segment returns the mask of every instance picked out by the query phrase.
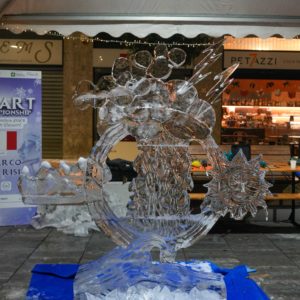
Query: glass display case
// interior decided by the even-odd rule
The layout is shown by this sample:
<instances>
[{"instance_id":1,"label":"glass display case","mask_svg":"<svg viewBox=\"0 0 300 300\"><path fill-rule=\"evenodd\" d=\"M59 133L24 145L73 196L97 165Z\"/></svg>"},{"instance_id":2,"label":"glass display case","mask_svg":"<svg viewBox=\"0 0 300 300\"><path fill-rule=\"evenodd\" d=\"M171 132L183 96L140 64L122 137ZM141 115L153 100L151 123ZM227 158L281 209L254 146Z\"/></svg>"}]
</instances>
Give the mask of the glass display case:
<instances>
[{"instance_id":1,"label":"glass display case","mask_svg":"<svg viewBox=\"0 0 300 300\"><path fill-rule=\"evenodd\" d=\"M237 142L248 142L254 144L285 144L300 139L300 80L281 80L259 79L235 79L223 94L222 99L222 144Z\"/></svg>"}]
</instances>

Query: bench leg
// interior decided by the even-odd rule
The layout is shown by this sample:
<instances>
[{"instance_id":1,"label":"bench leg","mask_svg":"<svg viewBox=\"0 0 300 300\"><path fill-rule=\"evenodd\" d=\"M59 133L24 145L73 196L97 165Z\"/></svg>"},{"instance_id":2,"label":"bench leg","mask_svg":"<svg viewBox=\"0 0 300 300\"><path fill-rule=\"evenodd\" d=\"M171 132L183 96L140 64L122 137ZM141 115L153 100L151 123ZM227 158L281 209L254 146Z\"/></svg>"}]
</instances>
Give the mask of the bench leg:
<instances>
[{"instance_id":1,"label":"bench leg","mask_svg":"<svg viewBox=\"0 0 300 300\"><path fill-rule=\"evenodd\" d=\"M294 226L300 226L300 224L297 223L295 219L295 212L296 208L295 204L295 200L292 200L291 211L291 213L288 219ZM295 193L296 191L296 185L295 176L295 172L292 172L292 181L291 185L292 189L292 193Z\"/></svg>"}]
</instances>

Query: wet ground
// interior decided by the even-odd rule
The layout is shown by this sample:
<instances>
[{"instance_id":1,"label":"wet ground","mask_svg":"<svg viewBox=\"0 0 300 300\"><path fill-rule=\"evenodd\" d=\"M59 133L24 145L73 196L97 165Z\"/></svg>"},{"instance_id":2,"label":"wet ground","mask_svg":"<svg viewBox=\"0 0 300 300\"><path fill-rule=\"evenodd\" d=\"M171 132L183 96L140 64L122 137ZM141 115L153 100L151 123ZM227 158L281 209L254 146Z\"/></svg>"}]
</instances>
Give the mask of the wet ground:
<instances>
[{"instance_id":1,"label":"wet ground","mask_svg":"<svg viewBox=\"0 0 300 300\"><path fill-rule=\"evenodd\" d=\"M198 259L203 260L210 260L223 267L233 267L240 264L246 264L258 271L250 276L261 286L271 299L280 300L300 300L300 227L295 227L291 224L267 223L247 224L243 223L225 224L219 223L210 234L191 247L178 253L178 260ZM102 233L94 232L88 237L76 237L59 232L55 229L36 230L29 226L20 226L18 227L0 227L0 299L24 299L31 276L30 272L33 266L38 263L84 263L97 258L113 248L114 244L106 237Z\"/></svg>"}]
</instances>

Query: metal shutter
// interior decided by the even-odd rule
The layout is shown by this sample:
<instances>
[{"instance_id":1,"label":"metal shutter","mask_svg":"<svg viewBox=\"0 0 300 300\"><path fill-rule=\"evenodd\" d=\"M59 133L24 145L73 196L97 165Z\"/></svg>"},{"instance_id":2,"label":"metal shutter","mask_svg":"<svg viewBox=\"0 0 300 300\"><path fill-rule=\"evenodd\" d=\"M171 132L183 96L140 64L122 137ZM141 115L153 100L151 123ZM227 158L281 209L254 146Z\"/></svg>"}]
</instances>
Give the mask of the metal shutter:
<instances>
[{"instance_id":1,"label":"metal shutter","mask_svg":"<svg viewBox=\"0 0 300 300\"><path fill-rule=\"evenodd\" d=\"M42 155L43 159L48 158L63 158L63 69L60 70L43 70L42 73Z\"/></svg>"}]
</instances>

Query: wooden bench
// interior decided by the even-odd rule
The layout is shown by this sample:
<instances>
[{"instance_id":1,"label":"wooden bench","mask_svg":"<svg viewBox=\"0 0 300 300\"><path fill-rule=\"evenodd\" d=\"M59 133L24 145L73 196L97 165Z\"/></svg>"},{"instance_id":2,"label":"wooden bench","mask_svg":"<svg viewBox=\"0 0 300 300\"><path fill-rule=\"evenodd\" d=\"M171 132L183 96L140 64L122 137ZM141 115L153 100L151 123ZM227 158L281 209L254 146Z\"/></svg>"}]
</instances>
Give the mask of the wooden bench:
<instances>
[{"instance_id":1,"label":"wooden bench","mask_svg":"<svg viewBox=\"0 0 300 300\"><path fill-rule=\"evenodd\" d=\"M279 163L288 163L290 159L290 146L288 145L252 145L251 148L251 157L254 157L260 154L263 154L262 159L268 163L268 164Z\"/></svg>"},{"instance_id":2,"label":"wooden bench","mask_svg":"<svg viewBox=\"0 0 300 300\"><path fill-rule=\"evenodd\" d=\"M286 165L287 167L289 162L290 156L290 149L289 145L251 145L251 158L255 158L259 155L262 155L262 159L267 165L266 171L270 171L266 175L266 179L271 182L277 181L281 183L291 181L292 176L291 172L284 172L279 169L270 168L275 164ZM197 159L201 162L203 160L207 160L207 156L200 145L190 145L189 149L192 159ZM203 172L193 172L192 174L194 181L208 181L208 179ZM229 153L231 149L231 145L220 145L221 150L225 153ZM273 192L278 192L277 188Z\"/></svg>"},{"instance_id":3,"label":"wooden bench","mask_svg":"<svg viewBox=\"0 0 300 300\"><path fill-rule=\"evenodd\" d=\"M267 201L281 200L284 201L289 200L287 201L294 200L300 200L300 193L273 193L275 194L267 195L265 199ZM197 200L201 201L204 200L205 196L205 193L189 193L190 199L193 200Z\"/></svg>"},{"instance_id":4,"label":"wooden bench","mask_svg":"<svg viewBox=\"0 0 300 300\"><path fill-rule=\"evenodd\" d=\"M270 164L275 163L288 163L290 156L290 149L289 145L251 145L251 159L261 154L263 155L262 158L265 161ZM193 144L189 146L189 151L193 159L197 159L201 161L203 159L207 159L206 153L205 153L200 145ZM231 149L231 145L220 145L221 150L228 153Z\"/></svg>"},{"instance_id":5,"label":"wooden bench","mask_svg":"<svg viewBox=\"0 0 300 300\"><path fill-rule=\"evenodd\" d=\"M268 195L266 196L265 201L269 202L270 201L274 201L279 200L280 202L285 201L291 201L293 205L288 207L291 209L291 215L290 213L289 221L296 226L300 226L298 225L300 224L295 221L296 215L295 208L296 210L295 201L296 201L300 200L300 193L273 193L275 194ZM191 193L189 194L191 201L203 201L205 197L205 193ZM268 207L273 209L273 222L277 222L277 212L276 208L272 207Z\"/></svg>"}]
</instances>

